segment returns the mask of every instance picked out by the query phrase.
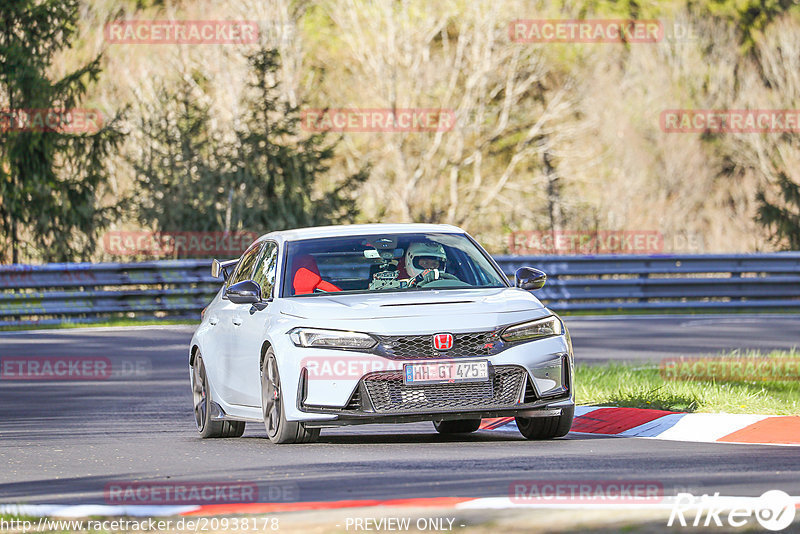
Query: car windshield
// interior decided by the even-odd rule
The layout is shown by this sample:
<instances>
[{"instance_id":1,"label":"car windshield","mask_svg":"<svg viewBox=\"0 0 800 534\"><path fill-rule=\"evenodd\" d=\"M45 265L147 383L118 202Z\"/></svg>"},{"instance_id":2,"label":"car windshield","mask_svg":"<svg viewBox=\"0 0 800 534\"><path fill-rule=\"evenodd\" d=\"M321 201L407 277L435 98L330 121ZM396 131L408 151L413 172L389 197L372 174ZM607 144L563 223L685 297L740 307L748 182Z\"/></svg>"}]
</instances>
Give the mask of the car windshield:
<instances>
[{"instance_id":1,"label":"car windshield","mask_svg":"<svg viewBox=\"0 0 800 534\"><path fill-rule=\"evenodd\" d=\"M463 234L427 233L409 234L386 234L321 238L289 242L283 280L283 296L305 296L328 293L360 293L367 292L506 287L506 281L490 262L484 252Z\"/></svg>"}]
</instances>

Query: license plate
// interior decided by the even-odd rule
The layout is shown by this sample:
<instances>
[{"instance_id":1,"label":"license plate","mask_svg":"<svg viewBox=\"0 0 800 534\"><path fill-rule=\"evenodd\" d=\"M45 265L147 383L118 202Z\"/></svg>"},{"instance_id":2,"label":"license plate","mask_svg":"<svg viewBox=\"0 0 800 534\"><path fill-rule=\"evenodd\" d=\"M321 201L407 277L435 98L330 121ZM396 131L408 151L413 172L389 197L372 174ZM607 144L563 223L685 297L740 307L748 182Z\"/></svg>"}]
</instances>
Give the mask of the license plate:
<instances>
[{"instance_id":1,"label":"license plate","mask_svg":"<svg viewBox=\"0 0 800 534\"><path fill-rule=\"evenodd\" d=\"M413 385L466 382L484 382L489 380L488 360L473 360L471 361L423 363L404 364L404 384Z\"/></svg>"}]
</instances>

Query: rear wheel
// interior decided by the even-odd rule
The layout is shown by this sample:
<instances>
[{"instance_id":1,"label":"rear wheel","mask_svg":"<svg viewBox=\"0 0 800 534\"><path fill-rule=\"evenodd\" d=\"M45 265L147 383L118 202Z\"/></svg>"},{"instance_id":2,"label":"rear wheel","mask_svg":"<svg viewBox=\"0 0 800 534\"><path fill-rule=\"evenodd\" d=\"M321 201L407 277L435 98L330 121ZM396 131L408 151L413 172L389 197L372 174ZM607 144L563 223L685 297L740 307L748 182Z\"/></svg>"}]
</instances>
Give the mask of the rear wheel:
<instances>
[{"instance_id":1,"label":"rear wheel","mask_svg":"<svg viewBox=\"0 0 800 534\"><path fill-rule=\"evenodd\" d=\"M307 429L302 422L291 422L286 420L285 416L279 372L273 349L269 348L266 353L262 364L261 375L262 411L267 434L270 440L275 444L296 443L307 443L315 441L319 437L320 429Z\"/></svg>"},{"instance_id":2,"label":"rear wheel","mask_svg":"<svg viewBox=\"0 0 800 534\"><path fill-rule=\"evenodd\" d=\"M518 429L524 437L530 440L539 440L550 439L563 436L567 434L571 428L574 416L574 406L567 408L562 408L562 415L551 417L517 417L515 418Z\"/></svg>"},{"instance_id":3,"label":"rear wheel","mask_svg":"<svg viewBox=\"0 0 800 534\"><path fill-rule=\"evenodd\" d=\"M437 431L442 434L452 434L471 433L477 431L479 428L481 423L481 419L465 419L461 420L453 420L433 421L434 426Z\"/></svg>"},{"instance_id":4,"label":"rear wheel","mask_svg":"<svg viewBox=\"0 0 800 534\"><path fill-rule=\"evenodd\" d=\"M190 373L195 419L197 429L202 438L215 438L240 437L244 432L246 423L241 421L215 421L211 419L211 402L210 389L202 356L198 349L193 359Z\"/></svg>"}]
</instances>

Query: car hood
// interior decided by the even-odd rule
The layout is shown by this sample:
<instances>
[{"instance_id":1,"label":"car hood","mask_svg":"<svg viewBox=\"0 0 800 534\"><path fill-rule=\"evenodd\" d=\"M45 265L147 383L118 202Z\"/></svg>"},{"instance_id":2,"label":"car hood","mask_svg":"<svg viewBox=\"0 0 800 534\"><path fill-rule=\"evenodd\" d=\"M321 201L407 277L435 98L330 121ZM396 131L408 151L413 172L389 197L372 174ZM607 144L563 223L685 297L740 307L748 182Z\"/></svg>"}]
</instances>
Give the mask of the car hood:
<instances>
[{"instance_id":1,"label":"car hood","mask_svg":"<svg viewBox=\"0 0 800 534\"><path fill-rule=\"evenodd\" d=\"M281 313L301 319L318 320L327 323L333 321L376 320L398 318L464 317L467 322L474 322L466 318L470 316L506 316L513 321L515 315L543 316L551 314L530 292L515 288L491 288L493 289L447 290L428 290L416 292L406 292L371 294L329 295L281 299ZM491 322L506 322L502 317L491 318L483 317Z\"/></svg>"}]
</instances>

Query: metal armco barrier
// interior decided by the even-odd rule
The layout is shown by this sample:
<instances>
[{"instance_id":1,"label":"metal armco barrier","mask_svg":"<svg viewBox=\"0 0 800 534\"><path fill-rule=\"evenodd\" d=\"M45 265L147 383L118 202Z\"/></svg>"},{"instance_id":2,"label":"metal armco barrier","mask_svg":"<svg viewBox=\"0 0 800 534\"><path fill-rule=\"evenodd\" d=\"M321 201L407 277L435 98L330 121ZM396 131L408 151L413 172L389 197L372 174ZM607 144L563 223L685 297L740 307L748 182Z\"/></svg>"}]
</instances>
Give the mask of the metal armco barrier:
<instances>
[{"instance_id":1,"label":"metal armco barrier","mask_svg":"<svg viewBox=\"0 0 800 534\"><path fill-rule=\"evenodd\" d=\"M111 263L60 263L40 265L0 265L0 326L32 323L43 324L54 324L66 322L95 322L133 312L136 317L191 316L199 318L198 313L210 301L221 286L221 281L210 276L210 260L169 260L127 264Z\"/></svg>"},{"instance_id":2,"label":"metal armco barrier","mask_svg":"<svg viewBox=\"0 0 800 534\"><path fill-rule=\"evenodd\" d=\"M655 255L541 256L537 257L499 256L494 258L508 275L520 267L528 264L548 273L548 281L545 287L534 293L552 309L563 311L590 310L635 310L656 311L668 309L725 309L730 310L793 309L800 312L800 252L726 255Z\"/></svg>"},{"instance_id":3,"label":"metal armco barrier","mask_svg":"<svg viewBox=\"0 0 800 534\"><path fill-rule=\"evenodd\" d=\"M510 277L518 267L527 265L541 269L549 275L547 285L535 294L553 310L576 311L694 309L746 310L781 309L800 311L800 252L738 255L572 256L499 256L494 258ZM108 317L132 313L137 317L198 316L199 311L211 300L220 287L220 280L210 277L210 260L172 260L137 263L14 265L0 266L0 325L98 321Z\"/></svg>"}]
</instances>

